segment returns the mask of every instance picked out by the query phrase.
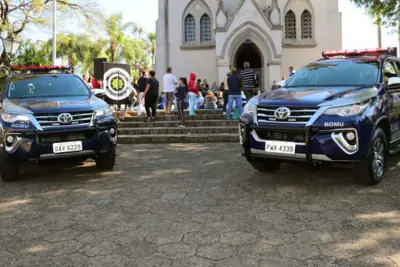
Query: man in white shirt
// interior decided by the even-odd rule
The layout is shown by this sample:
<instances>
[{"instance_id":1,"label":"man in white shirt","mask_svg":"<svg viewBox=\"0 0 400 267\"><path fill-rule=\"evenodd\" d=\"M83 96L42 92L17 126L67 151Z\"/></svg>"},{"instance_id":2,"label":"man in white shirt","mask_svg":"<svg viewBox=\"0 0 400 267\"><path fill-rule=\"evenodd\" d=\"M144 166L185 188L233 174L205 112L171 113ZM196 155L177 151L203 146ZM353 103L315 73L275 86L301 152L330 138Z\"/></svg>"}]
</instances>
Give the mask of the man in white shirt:
<instances>
[{"instance_id":1,"label":"man in white shirt","mask_svg":"<svg viewBox=\"0 0 400 267\"><path fill-rule=\"evenodd\" d=\"M174 94L178 81L176 77L172 74L172 69L173 68L169 67L167 69L167 73L164 75L163 80L164 85L163 90L165 97L165 113L168 114L171 112L171 108L174 100Z\"/></svg>"}]
</instances>

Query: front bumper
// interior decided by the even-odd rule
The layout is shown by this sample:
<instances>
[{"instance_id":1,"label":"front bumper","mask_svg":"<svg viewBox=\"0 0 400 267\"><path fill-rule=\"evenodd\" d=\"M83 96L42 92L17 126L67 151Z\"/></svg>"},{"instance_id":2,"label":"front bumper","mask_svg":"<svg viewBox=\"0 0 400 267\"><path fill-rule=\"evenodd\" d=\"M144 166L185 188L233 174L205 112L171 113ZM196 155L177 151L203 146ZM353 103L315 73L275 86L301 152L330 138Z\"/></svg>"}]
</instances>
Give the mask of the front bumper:
<instances>
[{"instance_id":1,"label":"front bumper","mask_svg":"<svg viewBox=\"0 0 400 267\"><path fill-rule=\"evenodd\" d=\"M11 159L19 161L38 161L43 160L65 158L85 156L94 156L107 152L111 149L116 146L117 140L117 126L114 124L98 127L69 129L46 131L24 132L15 132L5 131L3 134L1 143L3 155ZM82 141L82 150L77 152L57 153L53 153L53 143L69 142L72 141ZM11 145L6 142L8 136L13 136L15 141Z\"/></svg>"},{"instance_id":2,"label":"front bumper","mask_svg":"<svg viewBox=\"0 0 400 267\"><path fill-rule=\"evenodd\" d=\"M239 134L244 156L254 158L270 158L279 159L285 161L302 161L311 164L318 162L345 162L354 163L363 160L367 146L363 145L369 143L370 134L365 134L373 132L363 130L364 134L360 135L360 130L356 125L352 125L338 129L320 129L311 126L305 127L285 126L287 127L266 125L261 126L250 124L239 123ZM294 154L266 151L266 141L280 141L294 143L295 145ZM354 133L355 142L348 142L345 137L347 132Z\"/></svg>"}]
</instances>

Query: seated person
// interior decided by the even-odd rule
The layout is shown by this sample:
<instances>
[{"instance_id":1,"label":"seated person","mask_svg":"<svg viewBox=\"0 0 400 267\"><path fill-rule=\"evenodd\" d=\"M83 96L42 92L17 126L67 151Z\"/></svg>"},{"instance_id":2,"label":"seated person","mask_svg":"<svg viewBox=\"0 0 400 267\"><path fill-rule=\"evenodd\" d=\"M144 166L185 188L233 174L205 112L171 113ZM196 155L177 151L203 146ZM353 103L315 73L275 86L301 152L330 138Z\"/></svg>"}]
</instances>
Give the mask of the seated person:
<instances>
[{"instance_id":1,"label":"seated person","mask_svg":"<svg viewBox=\"0 0 400 267\"><path fill-rule=\"evenodd\" d=\"M205 99L205 109L216 109L217 107L217 99L211 90L208 90Z\"/></svg>"}]
</instances>

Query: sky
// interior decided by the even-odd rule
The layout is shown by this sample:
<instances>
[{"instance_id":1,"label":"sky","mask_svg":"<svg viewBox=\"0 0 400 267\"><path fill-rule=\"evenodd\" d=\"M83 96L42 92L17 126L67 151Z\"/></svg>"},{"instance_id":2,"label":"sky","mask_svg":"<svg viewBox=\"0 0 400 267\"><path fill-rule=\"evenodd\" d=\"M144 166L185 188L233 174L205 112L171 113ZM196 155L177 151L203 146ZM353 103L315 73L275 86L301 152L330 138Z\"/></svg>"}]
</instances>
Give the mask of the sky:
<instances>
[{"instance_id":1,"label":"sky","mask_svg":"<svg viewBox=\"0 0 400 267\"><path fill-rule=\"evenodd\" d=\"M377 29L372 20L368 15L366 15L364 10L358 8L347 0L339 0L339 9L342 13L343 43L343 49L375 48L378 44L377 39ZM124 21L134 21L141 25L146 29L150 31L155 31L155 22L158 16L158 0L98 0L101 10L110 16L110 14L122 12L124 16ZM398 46L398 40L396 34L392 33L390 29L383 29L383 47ZM50 31L40 31L35 30L28 33L28 38L39 39L46 39L50 37ZM79 31L78 27L73 27L75 32Z\"/></svg>"}]
</instances>

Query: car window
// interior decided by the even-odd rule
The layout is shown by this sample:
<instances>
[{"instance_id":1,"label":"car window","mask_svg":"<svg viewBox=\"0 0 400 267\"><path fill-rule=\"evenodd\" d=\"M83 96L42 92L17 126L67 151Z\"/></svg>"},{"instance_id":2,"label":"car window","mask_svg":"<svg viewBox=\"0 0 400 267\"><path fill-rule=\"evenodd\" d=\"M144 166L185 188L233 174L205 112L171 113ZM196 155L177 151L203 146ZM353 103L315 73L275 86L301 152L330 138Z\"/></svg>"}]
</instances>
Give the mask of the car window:
<instances>
[{"instance_id":1,"label":"car window","mask_svg":"<svg viewBox=\"0 0 400 267\"><path fill-rule=\"evenodd\" d=\"M370 86L377 83L379 75L379 61L355 60L328 60L326 61L320 61L312 63L303 68L292 76L284 87L315 87L338 86Z\"/></svg>"},{"instance_id":2,"label":"car window","mask_svg":"<svg viewBox=\"0 0 400 267\"><path fill-rule=\"evenodd\" d=\"M391 61L385 61L384 66L384 78L385 82L387 82L389 78L393 77L397 77L398 76L396 70L396 68L393 62Z\"/></svg>"},{"instance_id":3,"label":"car window","mask_svg":"<svg viewBox=\"0 0 400 267\"><path fill-rule=\"evenodd\" d=\"M8 85L7 90L7 98L21 98L44 97L52 97L75 96L90 96L90 91L83 81L79 78L75 76L71 75L26 75L22 76L13 77Z\"/></svg>"}]
</instances>

